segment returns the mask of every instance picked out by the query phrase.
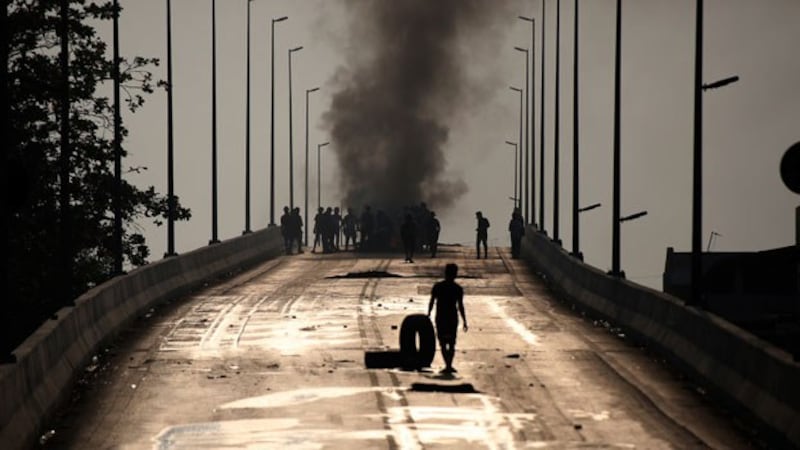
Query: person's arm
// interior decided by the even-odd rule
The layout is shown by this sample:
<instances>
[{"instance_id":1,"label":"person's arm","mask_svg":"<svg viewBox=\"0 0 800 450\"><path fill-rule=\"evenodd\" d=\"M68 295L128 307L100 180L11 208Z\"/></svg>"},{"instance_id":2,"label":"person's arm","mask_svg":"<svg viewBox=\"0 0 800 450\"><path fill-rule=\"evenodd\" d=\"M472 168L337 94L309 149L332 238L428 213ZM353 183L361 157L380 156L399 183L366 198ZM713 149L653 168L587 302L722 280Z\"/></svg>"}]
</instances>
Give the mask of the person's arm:
<instances>
[{"instance_id":1,"label":"person's arm","mask_svg":"<svg viewBox=\"0 0 800 450\"><path fill-rule=\"evenodd\" d=\"M468 331L468 325L464 307L463 302L463 292L462 295L458 297L457 302L457 306L463 320L463 329L465 332Z\"/></svg>"},{"instance_id":2,"label":"person's arm","mask_svg":"<svg viewBox=\"0 0 800 450\"><path fill-rule=\"evenodd\" d=\"M432 291L428 307L428 317L430 317L435 301L435 296L433 292L434 291Z\"/></svg>"}]
</instances>

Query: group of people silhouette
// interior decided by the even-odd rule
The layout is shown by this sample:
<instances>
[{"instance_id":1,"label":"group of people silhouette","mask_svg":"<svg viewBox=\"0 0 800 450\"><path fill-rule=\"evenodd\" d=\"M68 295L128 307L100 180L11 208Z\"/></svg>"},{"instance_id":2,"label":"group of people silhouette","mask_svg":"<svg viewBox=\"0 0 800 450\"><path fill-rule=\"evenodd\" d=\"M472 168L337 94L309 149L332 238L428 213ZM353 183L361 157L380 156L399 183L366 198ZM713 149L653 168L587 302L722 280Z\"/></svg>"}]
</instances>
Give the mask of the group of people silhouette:
<instances>
[{"instance_id":1,"label":"group of people silhouette","mask_svg":"<svg viewBox=\"0 0 800 450\"><path fill-rule=\"evenodd\" d=\"M398 234L395 224L400 220L395 220L383 210L379 209L374 214L371 206L366 205L360 215L348 207L346 215L342 215L339 207L319 207L313 221L313 232L314 238L310 252L317 253L318 246L322 253L330 253L342 250L365 251L390 251L398 248L401 244L408 250L406 261L413 262L414 253L421 250L429 251L431 257L436 257L441 226L434 212L428 209L424 202L417 206L406 206L398 217L404 218ZM299 208L290 209L287 205L280 220L286 254L302 253L302 221Z\"/></svg>"},{"instance_id":2,"label":"group of people silhouette","mask_svg":"<svg viewBox=\"0 0 800 450\"><path fill-rule=\"evenodd\" d=\"M406 206L403 210L399 234L395 233L394 221L380 208L374 215L370 206L366 205L359 216L351 207L343 217L339 207L319 207L314 218L313 229L314 238L311 252L316 254L318 246L322 253L330 253L342 250L340 242L343 238L343 251L391 251L402 245L407 263L413 263L415 254L420 251L427 251L433 259L437 256L439 235L441 231L441 225L434 211L429 210L424 202L417 206ZM302 232L303 223L300 213L300 208L284 206L281 227L286 254L303 253ZM519 208L514 208L508 227L510 235L512 259L520 258L521 242L525 232L525 223ZM476 211L476 257L488 259L488 230L491 224L481 211Z\"/></svg>"}]
</instances>

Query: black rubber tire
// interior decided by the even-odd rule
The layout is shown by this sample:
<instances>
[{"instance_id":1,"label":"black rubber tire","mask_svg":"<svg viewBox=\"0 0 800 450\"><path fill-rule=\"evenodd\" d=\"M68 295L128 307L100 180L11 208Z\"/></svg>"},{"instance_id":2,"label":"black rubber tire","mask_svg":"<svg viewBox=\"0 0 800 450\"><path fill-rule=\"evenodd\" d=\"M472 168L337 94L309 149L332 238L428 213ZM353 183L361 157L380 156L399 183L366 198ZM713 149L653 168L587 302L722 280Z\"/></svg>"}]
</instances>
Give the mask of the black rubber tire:
<instances>
[{"instance_id":1,"label":"black rubber tire","mask_svg":"<svg viewBox=\"0 0 800 450\"><path fill-rule=\"evenodd\" d=\"M414 314L406 317L401 324L399 340L400 348L404 363L406 367L417 369L430 366L434 358L436 349L435 331L432 323L428 316L423 314ZM417 336L419 336L420 347L417 349Z\"/></svg>"},{"instance_id":2,"label":"black rubber tire","mask_svg":"<svg viewBox=\"0 0 800 450\"><path fill-rule=\"evenodd\" d=\"M369 351L365 352L364 361L366 368L373 369L389 369L401 367L403 366L403 359L401 353L395 350L391 350L387 351Z\"/></svg>"}]
</instances>

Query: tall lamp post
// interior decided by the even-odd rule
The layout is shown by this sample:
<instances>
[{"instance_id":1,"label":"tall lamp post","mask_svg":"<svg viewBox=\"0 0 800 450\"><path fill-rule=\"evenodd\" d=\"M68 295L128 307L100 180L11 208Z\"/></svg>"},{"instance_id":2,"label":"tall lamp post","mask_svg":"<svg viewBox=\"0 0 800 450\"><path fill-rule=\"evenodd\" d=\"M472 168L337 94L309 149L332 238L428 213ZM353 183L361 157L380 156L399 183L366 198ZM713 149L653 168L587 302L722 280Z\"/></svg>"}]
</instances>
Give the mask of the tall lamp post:
<instances>
[{"instance_id":1,"label":"tall lamp post","mask_svg":"<svg viewBox=\"0 0 800 450\"><path fill-rule=\"evenodd\" d=\"M506 144L513 146L515 153L514 165L513 169L514 177L514 196L517 200L519 197L518 179L517 174L519 162L518 163L519 157L519 148L516 142L509 141L505 141Z\"/></svg>"},{"instance_id":2,"label":"tall lamp post","mask_svg":"<svg viewBox=\"0 0 800 450\"><path fill-rule=\"evenodd\" d=\"M531 117L530 121L526 121L526 157L530 163L526 165L525 174L525 196L530 206L530 216L526 210L527 222L534 225L536 221L536 204L535 139L535 105L530 110ZM535 104L535 35L536 32L535 19L532 17L519 16L520 19L531 23L531 29L530 60L531 60L530 83L527 87L530 94L528 98L531 104ZM534 135L534 139L530 140L530 135ZM529 174L528 170L530 170L530 179Z\"/></svg>"},{"instance_id":3,"label":"tall lamp post","mask_svg":"<svg viewBox=\"0 0 800 450\"><path fill-rule=\"evenodd\" d=\"M523 126L523 101L524 89L517 88L513 86L509 87L513 91L518 92L519 96L519 105L520 103L519 112L519 142L521 147L524 135L523 134L524 127ZM517 196L517 207L522 211L522 199L521 188ZM518 170L520 179L522 178L522 166L520 165Z\"/></svg>"},{"instance_id":4,"label":"tall lamp post","mask_svg":"<svg viewBox=\"0 0 800 450\"><path fill-rule=\"evenodd\" d=\"M293 159L293 112L292 87L292 54L303 49L302 45L288 50L288 73L289 95L289 195L289 202L290 210L294 210L294 182Z\"/></svg>"},{"instance_id":5,"label":"tall lamp post","mask_svg":"<svg viewBox=\"0 0 800 450\"><path fill-rule=\"evenodd\" d=\"M121 142L122 137L121 126L120 97L120 67L119 44L119 18L120 12L118 0L114 0L113 5L114 10L113 21L113 59L112 76L114 80L114 150L115 157L114 172L115 179L113 204L114 214L114 242L113 246L114 256L114 274L123 274L123 268L121 192L122 177L121 172L121 161L122 157Z\"/></svg>"},{"instance_id":6,"label":"tall lamp post","mask_svg":"<svg viewBox=\"0 0 800 450\"><path fill-rule=\"evenodd\" d=\"M271 51L270 55L271 61L271 96L270 105L271 109L270 118L270 204L270 219L269 226L275 226L275 154L275 104L274 100L275 88L274 58L275 36L275 24L287 20L287 15L279 18L273 18L271 22Z\"/></svg>"},{"instance_id":7,"label":"tall lamp post","mask_svg":"<svg viewBox=\"0 0 800 450\"><path fill-rule=\"evenodd\" d=\"M579 162L579 0L574 0L574 23L573 28L574 34L573 43L574 47L573 54L573 190L573 212L572 216L573 228L573 232L572 255L579 259L584 259L580 250L580 229L579 182L580 171Z\"/></svg>"},{"instance_id":8,"label":"tall lamp post","mask_svg":"<svg viewBox=\"0 0 800 450\"><path fill-rule=\"evenodd\" d=\"M546 0L541 0L542 5L541 26L542 30L541 49L541 76L540 99L540 159L539 163L540 171L540 179L539 230L546 234L545 223L545 139L546 135L545 128L545 101L546 93L545 89L546 69Z\"/></svg>"},{"instance_id":9,"label":"tall lamp post","mask_svg":"<svg viewBox=\"0 0 800 450\"><path fill-rule=\"evenodd\" d=\"M60 0L60 54L59 58L60 66L61 99L60 104L60 147L59 161L60 183L59 205L60 245L60 263L62 304L67 305L73 304L72 291L72 260L70 206L70 168L69 164L70 150L69 130L70 126L69 43L69 0Z\"/></svg>"},{"instance_id":10,"label":"tall lamp post","mask_svg":"<svg viewBox=\"0 0 800 450\"><path fill-rule=\"evenodd\" d=\"M319 91L319 86L311 89L306 89L305 104L306 107L305 112L305 166L305 200L304 204L305 220L305 245L308 246L308 235L309 221L308 209L309 187L309 95L314 92Z\"/></svg>"},{"instance_id":11,"label":"tall lamp post","mask_svg":"<svg viewBox=\"0 0 800 450\"><path fill-rule=\"evenodd\" d=\"M167 250L164 257L175 256L175 226L176 204L174 192L174 135L173 112L173 87L172 64L172 55L171 0L167 0L166 4L167 34L167 161L167 179L168 188L167 201L168 205L167 234Z\"/></svg>"},{"instance_id":12,"label":"tall lamp post","mask_svg":"<svg viewBox=\"0 0 800 450\"><path fill-rule=\"evenodd\" d=\"M702 185L703 171L702 167L703 151L702 145L703 135L703 105L702 92L706 90L719 88L740 80L738 76L733 76L708 84L703 84L703 30L704 0L697 0L696 23L694 103L693 175L692 230L691 273L691 296L688 304L704 307L705 303L703 296L702 241Z\"/></svg>"},{"instance_id":13,"label":"tall lamp post","mask_svg":"<svg viewBox=\"0 0 800 450\"><path fill-rule=\"evenodd\" d=\"M212 0L212 236L209 244L215 244L220 242L218 238L218 198L217 153L217 75L216 52L216 0Z\"/></svg>"},{"instance_id":14,"label":"tall lamp post","mask_svg":"<svg viewBox=\"0 0 800 450\"><path fill-rule=\"evenodd\" d=\"M330 142L325 142L317 145L318 150L317 154L318 170L317 178L318 184L318 210L321 206L321 148L322 148L330 144Z\"/></svg>"},{"instance_id":15,"label":"tall lamp post","mask_svg":"<svg viewBox=\"0 0 800 450\"><path fill-rule=\"evenodd\" d=\"M530 158L529 126L530 108L529 82L530 78L530 70L529 51L527 48L515 47L516 50L525 54L525 88L526 92L525 99L525 138L524 153L522 150L522 141L520 141L520 184L523 184L522 173L522 168L525 167L525 185L527 189L528 173L527 168L528 166L526 158ZM520 214L523 214L523 204L524 206L524 217L528 217L529 211L528 206L529 202L526 189L520 188Z\"/></svg>"},{"instance_id":16,"label":"tall lamp post","mask_svg":"<svg viewBox=\"0 0 800 450\"><path fill-rule=\"evenodd\" d=\"M621 189L620 176L621 145L620 135L621 77L621 0L617 0L616 5L616 27L615 50L615 75L614 118L613 171L613 185L612 226L612 268L610 274L617 277L623 277L620 267L620 193Z\"/></svg>"},{"instance_id":17,"label":"tall lamp post","mask_svg":"<svg viewBox=\"0 0 800 450\"><path fill-rule=\"evenodd\" d=\"M559 233L559 225L560 219L559 208L560 202L559 198L560 186L560 0L557 0L556 21L556 40L555 73L555 100L554 123L554 163L553 223L553 242L560 244Z\"/></svg>"},{"instance_id":18,"label":"tall lamp post","mask_svg":"<svg viewBox=\"0 0 800 450\"><path fill-rule=\"evenodd\" d=\"M245 188L245 228L242 234L247 234L251 233L251 191L250 193L251 177L250 163L251 157L251 4L253 0L247 0L246 51L246 127Z\"/></svg>"}]
</instances>

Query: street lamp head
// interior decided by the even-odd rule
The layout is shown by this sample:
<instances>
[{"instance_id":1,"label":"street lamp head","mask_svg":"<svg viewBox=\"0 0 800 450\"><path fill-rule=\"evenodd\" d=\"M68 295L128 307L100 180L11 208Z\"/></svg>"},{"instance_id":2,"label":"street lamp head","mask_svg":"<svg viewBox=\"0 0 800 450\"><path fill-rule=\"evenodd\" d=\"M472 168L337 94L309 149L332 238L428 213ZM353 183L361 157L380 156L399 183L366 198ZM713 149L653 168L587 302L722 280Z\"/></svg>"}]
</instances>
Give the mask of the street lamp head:
<instances>
[{"instance_id":1,"label":"street lamp head","mask_svg":"<svg viewBox=\"0 0 800 450\"><path fill-rule=\"evenodd\" d=\"M508 141L504 141L509 145L511 145L516 147L517 145L517 143L516 142Z\"/></svg>"},{"instance_id":2,"label":"street lamp head","mask_svg":"<svg viewBox=\"0 0 800 450\"><path fill-rule=\"evenodd\" d=\"M516 92L522 93L522 89L514 87L515 86L510 86L510 89Z\"/></svg>"},{"instance_id":3,"label":"street lamp head","mask_svg":"<svg viewBox=\"0 0 800 450\"><path fill-rule=\"evenodd\" d=\"M288 16L283 16L279 18L273 18L272 21L274 23L280 22L284 21L288 19Z\"/></svg>"},{"instance_id":4,"label":"street lamp head","mask_svg":"<svg viewBox=\"0 0 800 450\"><path fill-rule=\"evenodd\" d=\"M634 220L642 217L647 215L649 213L646 211L641 211L634 214L632 214L628 216L620 217L618 221L623 222Z\"/></svg>"},{"instance_id":5,"label":"street lamp head","mask_svg":"<svg viewBox=\"0 0 800 450\"><path fill-rule=\"evenodd\" d=\"M704 90L717 89L736 82L739 81L739 76L733 76L711 83L702 85L702 89Z\"/></svg>"},{"instance_id":6,"label":"street lamp head","mask_svg":"<svg viewBox=\"0 0 800 450\"><path fill-rule=\"evenodd\" d=\"M524 48L516 46L513 48L518 51L528 53L529 50L526 48Z\"/></svg>"},{"instance_id":7,"label":"street lamp head","mask_svg":"<svg viewBox=\"0 0 800 450\"><path fill-rule=\"evenodd\" d=\"M290 53L299 51L303 49L303 46L299 46L294 48L293 48L289 50Z\"/></svg>"},{"instance_id":8,"label":"street lamp head","mask_svg":"<svg viewBox=\"0 0 800 450\"><path fill-rule=\"evenodd\" d=\"M319 91L320 88L318 87L314 87L316 88L308 89L306 91L307 93L311 93L314 92Z\"/></svg>"},{"instance_id":9,"label":"street lamp head","mask_svg":"<svg viewBox=\"0 0 800 450\"><path fill-rule=\"evenodd\" d=\"M519 15L521 16L518 16L519 19L530 22L534 22L536 20L533 18L531 18L523 16Z\"/></svg>"},{"instance_id":10,"label":"street lamp head","mask_svg":"<svg viewBox=\"0 0 800 450\"><path fill-rule=\"evenodd\" d=\"M323 142L325 143L318 144L318 148L321 148L330 144L330 142Z\"/></svg>"}]
</instances>

